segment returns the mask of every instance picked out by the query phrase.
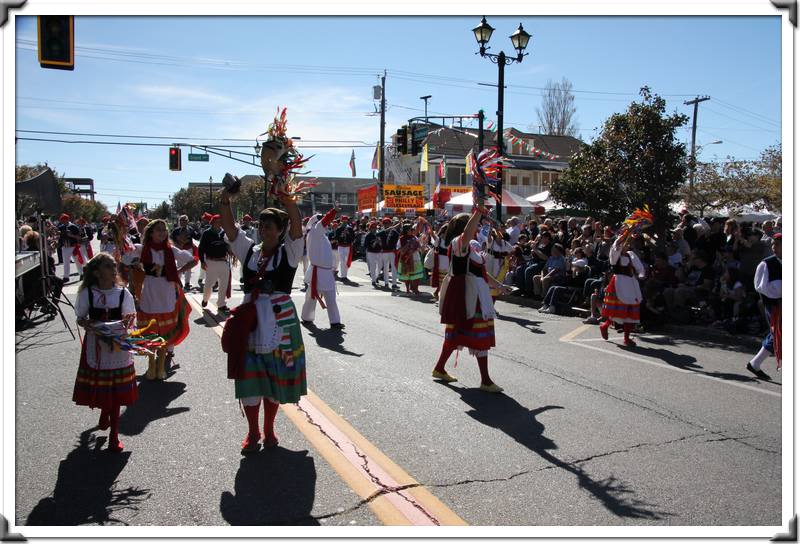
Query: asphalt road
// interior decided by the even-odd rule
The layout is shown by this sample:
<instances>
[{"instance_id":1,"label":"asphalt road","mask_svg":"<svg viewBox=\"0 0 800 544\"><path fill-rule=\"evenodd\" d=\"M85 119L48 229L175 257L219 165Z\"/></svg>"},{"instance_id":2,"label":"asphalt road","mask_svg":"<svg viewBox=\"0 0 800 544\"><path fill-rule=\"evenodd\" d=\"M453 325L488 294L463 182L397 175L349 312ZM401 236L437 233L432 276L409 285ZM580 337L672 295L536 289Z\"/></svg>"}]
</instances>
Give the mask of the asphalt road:
<instances>
[{"instance_id":1,"label":"asphalt road","mask_svg":"<svg viewBox=\"0 0 800 544\"><path fill-rule=\"evenodd\" d=\"M370 287L364 262L354 262L349 284L340 284L338 299L345 331L329 330L326 312L318 307L315 325L304 329L310 389L335 426L360 436L362 450L413 479L409 488L433 496L420 502L443 505L438 509L472 526L781 526L781 432L781 382L773 361L764 365L774 383L757 382L744 368L752 349L708 339L655 335L638 337L638 348L623 348L619 337L602 342L596 327L583 326L577 318L548 315L505 301L498 301L497 340L488 360L493 379L506 390L498 396L481 392L476 362L466 351L451 359L447 369L460 380L447 386L429 377L442 342L442 327L431 295L412 297ZM80 348L58 320L16 334L16 520L18 525L386 525L391 508L379 503L396 493L385 486L380 499L366 496L349 470L301 420L314 420L301 405L302 417L290 420L292 409L279 411L277 425L280 447L243 458L238 450L246 429L226 373L215 320L198 312L200 296L193 292L192 332L175 353L180 368L164 382L140 381L140 401L122 414L120 431L127 450L117 457L98 450L106 435L95 428L98 413L70 402ZM146 368L146 359L136 358L140 376ZM304 293L292 294L299 310ZM242 296L235 289L233 306Z\"/></svg>"}]
</instances>

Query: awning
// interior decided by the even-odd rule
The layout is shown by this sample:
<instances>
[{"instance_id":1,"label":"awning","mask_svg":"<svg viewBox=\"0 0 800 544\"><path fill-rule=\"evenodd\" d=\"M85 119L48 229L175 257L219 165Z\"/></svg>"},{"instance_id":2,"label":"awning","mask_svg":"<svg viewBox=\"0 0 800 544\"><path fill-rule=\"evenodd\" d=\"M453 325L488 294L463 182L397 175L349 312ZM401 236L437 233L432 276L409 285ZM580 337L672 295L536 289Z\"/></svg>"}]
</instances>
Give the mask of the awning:
<instances>
[{"instance_id":1,"label":"awning","mask_svg":"<svg viewBox=\"0 0 800 544\"><path fill-rule=\"evenodd\" d=\"M508 215L516 215L524 213L530 213L534 211L534 206L519 195L510 192L504 189L502 193L502 208L504 213ZM473 196L471 192L469 193L463 193L449 200L445 205L445 209L450 213L458 213L471 211L473 207ZM487 198L485 204L487 208L495 207L495 202L493 198Z\"/></svg>"}]
</instances>

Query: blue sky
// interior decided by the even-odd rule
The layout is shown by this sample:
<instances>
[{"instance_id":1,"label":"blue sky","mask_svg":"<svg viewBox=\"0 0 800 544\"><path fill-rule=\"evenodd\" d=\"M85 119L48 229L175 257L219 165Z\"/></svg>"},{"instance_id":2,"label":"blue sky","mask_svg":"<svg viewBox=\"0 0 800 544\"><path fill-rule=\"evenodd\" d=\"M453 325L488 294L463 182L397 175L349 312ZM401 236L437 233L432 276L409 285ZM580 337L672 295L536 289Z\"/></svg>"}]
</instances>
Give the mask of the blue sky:
<instances>
[{"instance_id":1,"label":"blue sky","mask_svg":"<svg viewBox=\"0 0 800 544\"><path fill-rule=\"evenodd\" d=\"M385 68L387 72L387 140L406 119L423 114L422 95L430 95L429 114L471 114L482 108L493 121L497 105L497 88L477 85L497 82L497 66L479 56L471 29L479 23L480 17L75 17L76 63L74 72L40 69L36 56L36 18L19 16L17 21L17 130L159 136L167 139L118 138L113 141L167 144L173 142L247 146L239 151L251 151L255 136L265 130L278 105L288 107L289 136L300 136L302 152L315 155L308 164L314 175L347 177L350 152L356 151L358 177L371 177L370 162L380 131L371 89ZM697 143L724 141L700 150L701 160L726 157L754 158L766 147L781 141L781 18L763 17L487 17L494 29L490 51L513 53L508 37L520 22L533 37L524 61L506 68L505 125L536 132L542 90L548 80L570 79L574 87L580 138L590 142L607 116L625 109L644 84L668 100L668 110L692 114L683 102L697 95L711 95L711 100L700 104ZM94 178L99 199L113 209L118 200L143 200L154 206L190 182L219 181L226 171L239 175L260 173L258 168L212 155L209 163L189 162L184 148L182 172L169 172L165 147L70 144L17 140L17 164L44 162L70 177ZM57 136L17 132L17 136L71 140L111 140L88 136ZM689 124L678 136L689 143ZM214 141L220 138L245 138L244 142ZM337 148L310 148L311 144L342 146Z\"/></svg>"}]
</instances>

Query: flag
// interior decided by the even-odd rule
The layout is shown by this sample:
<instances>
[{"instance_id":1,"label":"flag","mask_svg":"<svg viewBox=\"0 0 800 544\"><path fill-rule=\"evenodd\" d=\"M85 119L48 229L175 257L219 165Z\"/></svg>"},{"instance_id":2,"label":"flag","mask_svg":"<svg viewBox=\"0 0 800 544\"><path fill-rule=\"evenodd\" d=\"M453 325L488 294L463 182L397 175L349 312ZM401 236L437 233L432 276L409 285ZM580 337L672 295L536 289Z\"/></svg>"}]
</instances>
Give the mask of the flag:
<instances>
[{"instance_id":1,"label":"flag","mask_svg":"<svg viewBox=\"0 0 800 544\"><path fill-rule=\"evenodd\" d=\"M351 171L352 177L356 177L356 173L355 156L354 151L353 149L351 156L349 164Z\"/></svg>"},{"instance_id":2,"label":"flag","mask_svg":"<svg viewBox=\"0 0 800 544\"><path fill-rule=\"evenodd\" d=\"M471 158L472 154L470 152L465 158L465 171L468 176L471 172Z\"/></svg>"},{"instance_id":3,"label":"flag","mask_svg":"<svg viewBox=\"0 0 800 544\"><path fill-rule=\"evenodd\" d=\"M119 202L118 200L118 204L116 210L116 214L119 214L121 210L120 200Z\"/></svg>"},{"instance_id":4,"label":"flag","mask_svg":"<svg viewBox=\"0 0 800 544\"><path fill-rule=\"evenodd\" d=\"M377 144L376 147L373 157L371 166L372 170L379 170L379 159L380 161L379 155L380 151L379 150L379 144Z\"/></svg>"},{"instance_id":5,"label":"flag","mask_svg":"<svg viewBox=\"0 0 800 544\"><path fill-rule=\"evenodd\" d=\"M439 201L441 194L441 176L437 183L433 194L431 199L433 203L433 208L437 208L441 207ZM440 167L441 170L441 164Z\"/></svg>"},{"instance_id":6,"label":"flag","mask_svg":"<svg viewBox=\"0 0 800 544\"><path fill-rule=\"evenodd\" d=\"M423 147L422 153L421 155L420 172L428 172L428 144L426 143Z\"/></svg>"},{"instance_id":7,"label":"flag","mask_svg":"<svg viewBox=\"0 0 800 544\"><path fill-rule=\"evenodd\" d=\"M439 177L439 180L446 180L447 172L446 158L444 155L439 165L439 169L438 173Z\"/></svg>"}]
</instances>

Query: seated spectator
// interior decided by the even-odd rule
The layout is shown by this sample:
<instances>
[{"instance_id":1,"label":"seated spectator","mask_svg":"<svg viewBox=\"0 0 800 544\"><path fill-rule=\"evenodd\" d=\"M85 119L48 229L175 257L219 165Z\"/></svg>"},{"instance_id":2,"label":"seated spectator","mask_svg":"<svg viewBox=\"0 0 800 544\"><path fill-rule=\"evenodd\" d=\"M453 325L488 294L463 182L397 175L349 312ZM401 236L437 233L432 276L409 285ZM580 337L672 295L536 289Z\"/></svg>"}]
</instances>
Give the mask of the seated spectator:
<instances>
[{"instance_id":1,"label":"seated spectator","mask_svg":"<svg viewBox=\"0 0 800 544\"><path fill-rule=\"evenodd\" d=\"M679 245L674 241L667 244L667 260L669 265L675 269L679 269L683 265L684 261L684 255L679 251Z\"/></svg>"},{"instance_id":2,"label":"seated spectator","mask_svg":"<svg viewBox=\"0 0 800 544\"><path fill-rule=\"evenodd\" d=\"M715 286L710 299L710 303L715 319L720 320L735 318L739 318L741 314L740 309L743 302L746 296L746 292L743 284L739 279L739 270L732 268L727 268L717 282Z\"/></svg>"},{"instance_id":3,"label":"seated spectator","mask_svg":"<svg viewBox=\"0 0 800 544\"><path fill-rule=\"evenodd\" d=\"M645 283L643 291L643 300L640 309L640 317L643 328L648 331L665 325L667 314L667 307L665 298L654 279Z\"/></svg>"},{"instance_id":4,"label":"seated spectator","mask_svg":"<svg viewBox=\"0 0 800 544\"><path fill-rule=\"evenodd\" d=\"M675 288L665 288L664 295L670 312L676 309L685 309L691 304L703 300L707 300L710 293L713 288L714 276L712 267L708 264L708 258L705 253L699 251L694 253L689 267L685 270L681 270L678 275L679 283Z\"/></svg>"},{"instance_id":5,"label":"seated spectator","mask_svg":"<svg viewBox=\"0 0 800 544\"><path fill-rule=\"evenodd\" d=\"M658 250L655 254L654 262L651 267L649 277L657 290L661 292L668 287L673 287L677 284L677 280L674 268L669 263L667 253Z\"/></svg>"},{"instance_id":6,"label":"seated spectator","mask_svg":"<svg viewBox=\"0 0 800 544\"><path fill-rule=\"evenodd\" d=\"M589 275L590 271L587 258L584 250L581 246L573 249L572 253L570 257L568 267L570 280L568 282L570 286L583 287L585 282Z\"/></svg>"},{"instance_id":7,"label":"seated spectator","mask_svg":"<svg viewBox=\"0 0 800 544\"><path fill-rule=\"evenodd\" d=\"M546 261L543 269L540 274L533 276L532 280L534 296L541 297L545 294L551 285L565 283L567 264L564 255L564 250L562 244L553 244L550 255Z\"/></svg>"},{"instance_id":8,"label":"seated spectator","mask_svg":"<svg viewBox=\"0 0 800 544\"><path fill-rule=\"evenodd\" d=\"M551 233L547 230L543 230L531 244L531 259L527 267L523 272L523 288L524 294L529 295L534 294L533 278L540 274L546 265L547 261L551 255L553 244Z\"/></svg>"}]
</instances>

